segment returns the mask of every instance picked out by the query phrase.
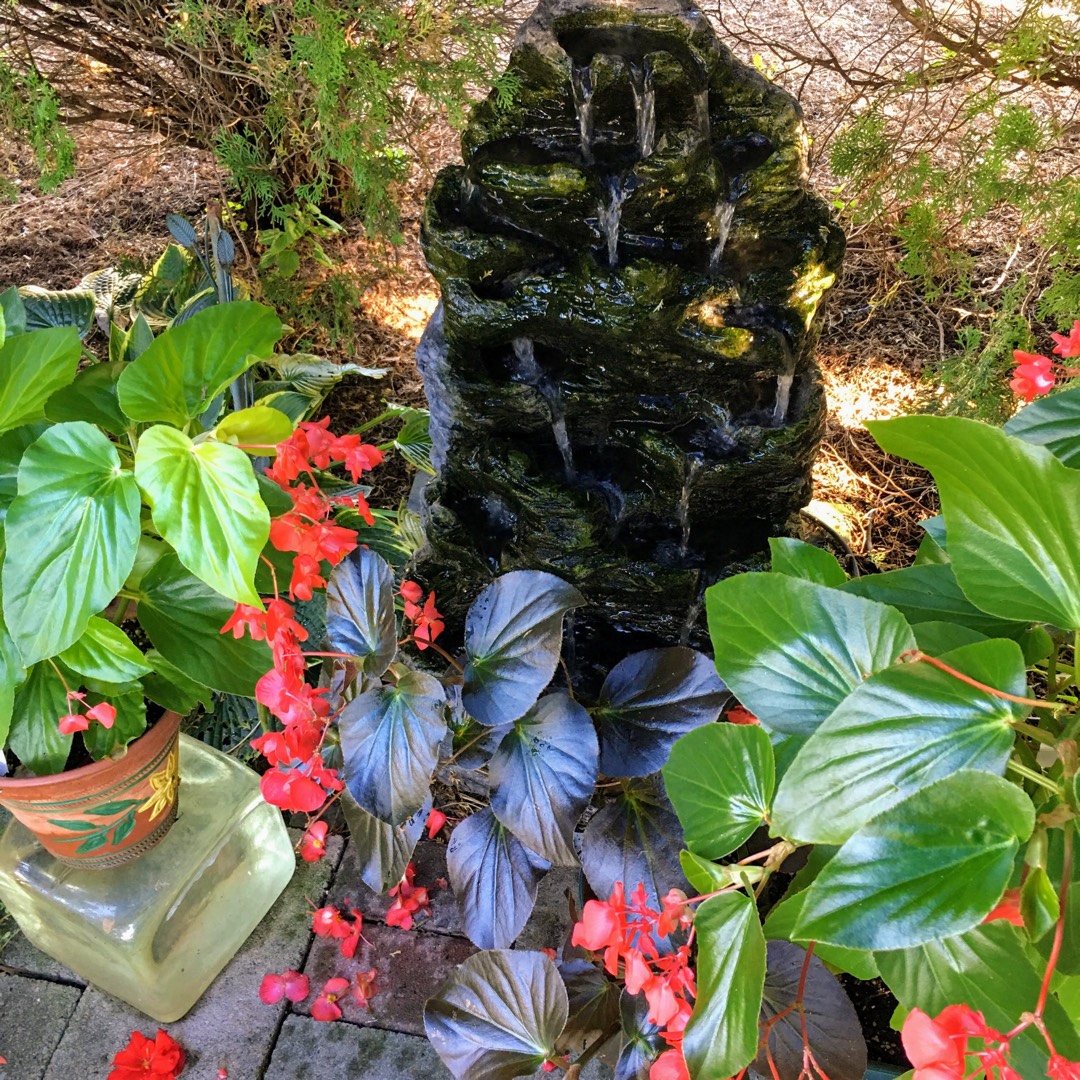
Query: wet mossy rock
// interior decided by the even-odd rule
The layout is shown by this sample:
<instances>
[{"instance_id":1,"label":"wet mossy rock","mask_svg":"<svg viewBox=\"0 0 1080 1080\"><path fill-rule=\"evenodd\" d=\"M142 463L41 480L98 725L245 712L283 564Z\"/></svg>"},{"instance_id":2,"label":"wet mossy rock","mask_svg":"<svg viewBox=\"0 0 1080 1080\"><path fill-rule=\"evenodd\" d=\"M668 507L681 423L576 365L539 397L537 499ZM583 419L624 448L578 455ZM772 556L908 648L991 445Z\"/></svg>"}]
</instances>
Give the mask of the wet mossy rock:
<instances>
[{"instance_id":1,"label":"wet mossy rock","mask_svg":"<svg viewBox=\"0 0 1080 1080\"><path fill-rule=\"evenodd\" d=\"M492 575L522 568L550 571L578 585L592 606L577 616L578 643L608 641L616 658L632 648L697 640L704 587L751 559L809 497L811 463L823 427L824 399L814 357L817 306L840 270L845 241L825 202L807 187L806 139L797 102L732 56L701 13L682 0L545 0L519 31L509 65L521 84L508 108L491 96L475 108L462 140L463 164L441 172L425 207L421 241L443 295L417 355L431 409L436 479L426 490L428 547L415 567L454 620Z\"/></svg>"}]
</instances>

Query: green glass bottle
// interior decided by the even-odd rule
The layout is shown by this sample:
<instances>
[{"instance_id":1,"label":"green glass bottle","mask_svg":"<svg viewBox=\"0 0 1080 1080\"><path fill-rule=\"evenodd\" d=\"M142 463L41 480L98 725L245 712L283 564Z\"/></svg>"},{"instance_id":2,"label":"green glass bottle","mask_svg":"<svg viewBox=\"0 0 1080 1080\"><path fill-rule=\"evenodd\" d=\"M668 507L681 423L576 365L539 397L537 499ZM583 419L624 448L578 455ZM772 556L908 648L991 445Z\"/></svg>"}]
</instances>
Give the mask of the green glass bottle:
<instances>
[{"instance_id":1,"label":"green glass bottle","mask_svg":"<svg viewBox=\"0 0 1080 1080\"><path fill-rule=\"evenodd\" d=\"M157 846L135 860L113 869L79 869L62 864L46 852L21 823L12 819L0 839L0 898L32 944L92 983L160 1022L176 1021L190 1009L263 918L295 872L295 855L279 810L262 800L257 774L229 757L181 734L179 811L176 823Z\"/></svg>"}]
</instances>

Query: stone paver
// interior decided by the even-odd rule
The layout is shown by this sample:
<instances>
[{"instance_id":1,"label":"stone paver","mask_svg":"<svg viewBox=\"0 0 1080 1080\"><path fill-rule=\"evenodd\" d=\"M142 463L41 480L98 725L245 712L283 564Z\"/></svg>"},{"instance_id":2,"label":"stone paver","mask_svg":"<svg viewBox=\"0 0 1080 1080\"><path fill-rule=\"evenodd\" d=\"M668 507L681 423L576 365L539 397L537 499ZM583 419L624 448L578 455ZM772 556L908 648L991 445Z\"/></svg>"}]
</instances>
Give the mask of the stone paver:
<instances>
[{"instance_id":1,"label":"stone paver","mask_svg":"<svg viewBox=\"0 0 1080 1080\"><path fill-rule=\"evenodd\" d=\"M574 868L554 867L540 882L537 893L536 904L526 924L513 947L520 949L558 948L568 941L572 926L569 898L576 898L578 894L578 880L580 871Z\"/></svg>"},{"instance_id":2,"label":"stone paver","mask_svg":"<svg viewBox=\"0 0 1080 1080\"><path fill-rule=\"evenodd\" d=\"M189 1052L183 1080L216 1080L219 1068L227 1068L231 1080L257 1080L265 1066L287 1003L267 1007L256 994L264 973L302 966L309 943L310 903L320 903L341 850L341 841L335 838L328 846L328 858L313 864L300 862L291 883L251 937L191 1011L179 1021L165 1026L171 1035ZM105 1080L113 1055L126 1044L133 1029L153 1037L158 1023L92 986L85 991L44 1076L48 1080Z\"/></svg>"},{"instance_id":3,"label":"stone paver","mask_svg":"<svg viewBox=\"0 0 1080 1080\"><path fill-rule=\"evenodd\" d=\"M371 1028L361 1028L345 1023L319 1023L305 1016L291 1015L286 1019L264 1080L334 1080L338 1077L346 1077L350 1080L450 1080L451 1074L425 1039L417 1036ZM597 1062L590 1062L581 1073L581 1080L610 1080L613 1074L607 1067ZM549 1080L555 1074L538 1071L534 1080Z\"/></svg>"},{"instance_id":4,"label":"stone paver","mask_svg":"<svg viewBox=\"0 0 1080 1080\"><path fill-rule=\"evenodd\" d=\"M331 977L339 976L352 980L358 972L377 968L377 992L368 1009L361 1009L350 1001L342 1001L344 1020L365 1026L375 1026L418 1035L423 1035L423 1004L458 965L477 950L466 940L443 934L407 931L372 923L364 926L364 941L351 961L341 957L338 940L316 938L304 970L309 977L313 993L312 998L295 1006L297 1011L308 1014L313 997Z\"/></svg>"},{"instance_id":5,"label":"stone paver","mask_svg":"<svg viewBox=\"0 0 1080 1080\"><path fill-rule=\"evenodd\" d=\"M417 1036L341 1023L320 1023L305 1016L293 1015L287 1017L264 1080L334 1080L339 1077L357 1080L450 1080L451 1075L425 1039Z\"/></svg>"},{"instance_id":6,"label":"stone paver","mask_svg":"<svg viewBox=\"0 0 1080 1080\"><path fill-rule=\"evenodd\" d=\"M437 881L447 879L446 846L427 840L419 842L412 859L416 869L415 883L428 888L431 901L431 915L415 924L429 931L463 936L464 932L458 903L451 889L438 886ZM375 893L361 881L356 847L351 841L347 846L330 895L332 902L342 909L352 906L363 913L365 920L384 921L386 913L394 900L387 895Z\"/></svg>"},{"instance_id":7,"label":"stone paver","mask_svg":"<svg viewBox=\"0 0 1080 1080\"><path fill-rule=\"evenodd\" d=\"M41 1080L55 1048L78 1003L82 992L79 988L48 981L0 974L0 1051L8 1062L7 1066L0 1065L0 1080ZM80 1074L72 1073L68 1080Z\"/></svg>"},{"instance_id":8,"label":"stone paver","mask_svg":"<svg viewBox=\"0 0 1080 1080\"><path fill-rule=\"evenodd\" d=\"M25 975L69 984L80 987L86 987L86 980L71 971L62 964L43 953L34 946L21 934L17 933L0 954L0 967Z\"/></svg>"}]
</instances>

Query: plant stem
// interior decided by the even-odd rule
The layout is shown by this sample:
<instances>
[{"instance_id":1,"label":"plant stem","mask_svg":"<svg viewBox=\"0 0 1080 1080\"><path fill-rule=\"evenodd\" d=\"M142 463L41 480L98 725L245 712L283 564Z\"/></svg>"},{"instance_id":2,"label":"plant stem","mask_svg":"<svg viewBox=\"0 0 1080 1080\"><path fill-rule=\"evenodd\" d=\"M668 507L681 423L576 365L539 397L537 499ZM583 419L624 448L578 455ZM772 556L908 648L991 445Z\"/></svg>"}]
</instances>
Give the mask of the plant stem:
<instances>
[{"instance_id":1,"label":"plant stem","mask_svg":"<svg viewBox=\"0 0 1080 1080\"><path fill-rule=\"evenodd\" d=\"M1047 1000L1054 971L1059 958L1063 941L1067 909L1068 893L1072 873L1073 851L1073 828L1066 828L1064 835L1064 847L1062 865L1062 881L1059 894L1059 913L1054 937L1035 1012L1035 1017L1041 1019Z\"/></svg>"},{"instance_id":2,"label":"plant stem","mask_svg":"<svg viewBox=\"0 0 1080 1080\"><path fill-rule=\"evenodd\" d=\"M1058 785L1047 777L1014 760L1010 760L1007 764L1007 770L1057 794L1061 793Z\"/></svg>"},{"instance_id":3,"label":"plant stem","mask_svg":"<svg viewBox=\"0 0 1080 1080\"><path fill-rule=\"evenodd\" d=\"M1015 730L1036 740L1041 744L1053 746L1057 744L1057 739L1047 732L1035 726L1022 721L1011 721L1010 724Z\"/></svg>"},{"instance_id":4,"label":"plant stem","mask_svg":"<svg viewBox=\"0 0 1080 1080\"><path fill-rule=\"evenodd\" d=\"M455 668L459 674L463 674L463 666L453 657L440 646L434 642L428 642L428 647L433 649Z\"/></svg>"}]
</instances>

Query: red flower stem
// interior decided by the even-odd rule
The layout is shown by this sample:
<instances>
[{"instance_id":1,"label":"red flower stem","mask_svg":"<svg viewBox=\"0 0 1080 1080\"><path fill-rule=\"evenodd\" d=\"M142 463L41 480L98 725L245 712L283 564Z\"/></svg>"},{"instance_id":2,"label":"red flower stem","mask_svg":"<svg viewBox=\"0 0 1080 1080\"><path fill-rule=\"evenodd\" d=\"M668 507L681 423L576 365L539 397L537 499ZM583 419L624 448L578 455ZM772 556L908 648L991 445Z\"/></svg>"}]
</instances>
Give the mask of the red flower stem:
<instances>
[{"instance_id":1,"label":"red flower stem","mask_svg":"<svg viewBox=\"0 0 1080 1080\"><path fill-rule=\"evenodd\" d=\"M273 586L275 599L280 599L279 587L276 575L276 570L272 562L265 556L260 554L260 559L269 569Z\"/></svg>"},{"instance_id":2,"label":"red flower stem","mask_svg":"<svg viewBox=\"0 0 1080 1080\"><path fill-rule=\"evenodd\" d=\"M801 1007L805 991L806 980L808 975L810 964L814 951L816 945L816 941L811 941L807 946L796 994L796 1001Z\"/></svg>"},{"instance_id":3,"label":"red flower stem","mask_svg":"<svg viewBox=\"0 0 1080 1080\"><path fill-rule=\"evenodd\" d=\"M1053 710L1059 710L1065 707L1062 703L1049 702L1017 696L980 682L961 672L938 659L927 655L918 650L911 650L901 655L900 660L910 662L924 661L964 683L999 698L1034 708L1041 708Z\"/></svg>"},{"instance_id":4,"label":"red flower stem","mask_svg":"<svg viewBox=\"0 0 1080 1080\"><path fill-rule=\"evenodd\" d=\"M1059 894L1059 915L1055 929L1055 933L1034 1016L1037 1020L1041 1020L1049 993L1052 977L1059 958L1063 941L1067 908L1068 893L1072 871L1073 855L1073 830L1067 827L1064 833L1064 848L1062 866L1062 881Z\"/></svg>"},{"instance_id":5,"label":"red flower stem","mask_svg":"<svg viewBox=\"0 0 1080 1080\"><path fill-rule=\"evenodd\" d=\"M354 659L353 655L338 652L302 651L302 656L310 658L331 658L347 660Z\"/></svg>"},{"instance_id":6,"label":"red flower stem","mask_svg":"<svg viewBox=\"0 0 1080 1080\"><path fill-rule=\"evenodd\" d=\"M433 649L455 668L459 674L463 674L463 666L440 646L432 641L428 641L427 646Z\"/></svg>"}]
</instances>

